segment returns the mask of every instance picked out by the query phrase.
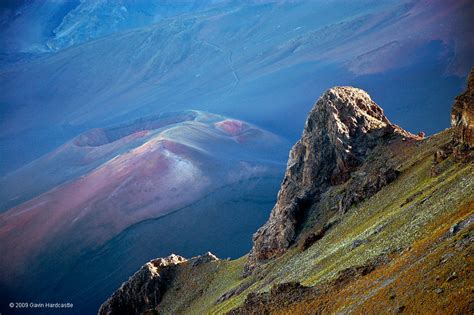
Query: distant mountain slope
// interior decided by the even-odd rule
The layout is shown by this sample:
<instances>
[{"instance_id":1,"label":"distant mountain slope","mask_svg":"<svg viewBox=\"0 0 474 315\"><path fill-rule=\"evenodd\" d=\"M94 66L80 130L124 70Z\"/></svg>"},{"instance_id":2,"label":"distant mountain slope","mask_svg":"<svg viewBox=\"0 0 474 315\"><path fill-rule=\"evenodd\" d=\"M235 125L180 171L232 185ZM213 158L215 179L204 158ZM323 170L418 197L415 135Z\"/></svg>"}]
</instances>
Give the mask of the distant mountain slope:
<instances>
[{"instance_id":1,"label":"distant mountain slope","mask_svg":"<svg viewBox=\"0 0 474 315\"><path fill-rule=\"evenodd\" d=\"M139 2L126 10L139 15L125 17L115 24L115 14L122 15L119 2L85 1L61 22L59 43L82 43L30 60L26 57L13 65L3 61L0 73L0 117L0 155L2 159L0 174L5 174L50 151L70 138L89 129L108 124L114 124L160 112L186 109L192 107L249 121L295 140L312 102L322 91L335 84L360 86L370 91L376 100L384 101L394 121L404 124L408 130L432 133L448 126L449 120L437 114L461 88L466 65L474 52L473 42L465 39L474 31L469 20L474 7L471 1L408 1L299 1L291 2L267 1L226 3L194 10L144 25L134 22L145 10ZM26 19L8 39L15 39L27 32L30 19ZM33 29L52 13L33 10L38 16L31 20ZM158 5L156 9L175 14L171 1L164 6ZM109 27L111 23L116 26L108 36L95 37ZM103 25L96 21L90 16L103 18Z\"/></svg>"},{"instance_id":2,"label":"distant mountain slope","mask_svg":"<svg viewBox=\"0 0 474 315\"><path fill-rule=\"evenodd\" d=\"M1 8L0 22L3 27L0 33L1 47L1 53L44 53L62 49L121 31L148 25L173 16L209 9L225 0L182 0L178 2L169 0L151 1L140 0L126 1L90 0L86 1L76 0L61 0L57 1L12 1Z\"/></svg>"},{"instance_id":3,"label":"distant mountain slope","mask_svg":"<svg viewBox=\"0 0 474 315\"><path fill-rule=\"evenodd\" d=\"M173 257L152 260L120 287L100 308L99 314L140 314L158 312L162 314L232 314L397 313L470 314L473 310L473 292L469 288L474 279L472 271L474 214L474 150L472 117L474 106L473 68L466 92L457 97L451 113L453 128L427 138L416 137L391 124L380 109L363 90L347 87L335 87L323 94L308 117L301 140L296 143L291 152L278 200L267 223L254 235L254 246L250 254L233 261L222 261L209 254L188 260Z\"/></svg>"}]
</instances>

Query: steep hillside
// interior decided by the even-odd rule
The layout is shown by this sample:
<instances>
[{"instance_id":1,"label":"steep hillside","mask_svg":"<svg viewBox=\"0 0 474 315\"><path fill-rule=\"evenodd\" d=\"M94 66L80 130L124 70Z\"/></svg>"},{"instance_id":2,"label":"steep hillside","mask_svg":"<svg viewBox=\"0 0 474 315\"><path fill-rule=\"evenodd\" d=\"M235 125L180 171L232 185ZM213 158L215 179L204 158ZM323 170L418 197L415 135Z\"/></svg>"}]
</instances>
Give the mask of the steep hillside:
<instances>
[{"instance_id":1,"label":"steep hillside","mask_svg":"<svg viewBox=\"0 0 474 315\"><path fill-rule=\"evenodd\" d=\"M361 90L347 87L330 89L319 100L311 113L323 113L332 110L329 116L309 116L302 139L295 146L290 157L286 178L279 194L279 204L284 196L298 196L301 185L313 188L317 193L301 203L290 202L295 206L306 204L304 216L295 214L276 205L265 227L268 233L257 232L252 253L237 260L210 260L202 264L183 262L175 266L173 275L162 279L167 284L155 292L152 277L138 282L136 274L102 306L100 314L118 314L124 306L131 313L190 314L213 313L249 314L326 313L400 313L467 314L473 311L472 273L474 212L474 165L471 160L474 143L468 141L473 127L469 116L473 108L471 83L463 97L458 97L453 110L453 128L427 138L411 135L390 123L376 104ZM320 164L327 164L316 173L294 178L294 170ZM259 242L268 240L273 244L283 245L263 257L258 252L269 253ZM145 304L139 302L144 288L157 295ZM316 163L313 155L335 153L336 157ZM327 134L331 140L321 147L321 134ZM290 241L284 243L271 241L274 237ZM393 175L387 176L387 169L393 169ZM326 123L335 123L328 131ZM344 163L349 156L354 163ZM303 145L313 151L300 149ZM315 150L325 148L323 154ZM339 142L333 135L342 137ZM459 106L463 109L457 117Z\"/></svg>"}]
</instances>

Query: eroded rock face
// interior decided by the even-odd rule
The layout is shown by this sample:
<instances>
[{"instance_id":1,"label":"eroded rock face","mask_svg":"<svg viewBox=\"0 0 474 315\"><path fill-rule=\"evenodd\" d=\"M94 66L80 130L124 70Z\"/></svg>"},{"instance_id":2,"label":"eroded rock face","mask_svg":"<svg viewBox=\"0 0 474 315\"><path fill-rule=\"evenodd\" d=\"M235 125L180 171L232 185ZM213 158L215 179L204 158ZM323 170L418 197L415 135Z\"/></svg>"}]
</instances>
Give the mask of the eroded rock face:
<instances>
[{"instance_id":1,"label":"eroded rock face","mask_svg":"<svg viewBox=\"0 0 474 315\"><path fill-rule=\"evenodd\" d=\"M456 97L451 113L451 122L453 129L454 145L458 145L461 151L468 151L474 148L474 68L472 68L469 77L466 91L462 94Z\"/></svg>"},{"instance_id":2,"label":"eroded rock face","mask_svg":"<svg viewBox=\"0 0 474 315\"><path fill-rule=\"evenodd\" d=\"M190 264L194 267L204 263L219 260L216 256L209 252L206 254L189 259L173 254L165 258L157 258L147 263L138 271L132 276L99 308L99 315L128 314L141 314L149 310L155 310L161 301L164 294L172 282L181 265L184 264Z\"/></svg>"},{"instance_id":3,"label":"eroded rock face","mask_svg":"<svg viewBox=\"0 0 474 315\"><path fill-rule=\"evenodd\" d=\"M278 199L267 223L258 230L253 237L254 245L249 257L249 261L246 267L246 273L250 272L257 263L281 255L296 239L299 225L304 221L306 211L312 207L329 187L347 182L351 178L351 174L362 165L368 152L376 147L395 138L416 138L392 123L385 116L382 110L364 90L350 87L336 87L324 92L310 113L305 125L302 137L291 150L285 177L278 195ZM340 206L342 211L346 210L351 204L373 194L396 177L396 171L384 167L382 171L376 170L358 177L358 181L351 180L358 185L348 185L353 191L344 194Z\"/></svg>"},{"instance_id":4,"label":"eroded rock face","mask_svg":"<svg viewBox=\"0 0 474 315\"><path fill-rule=\"evenodd\" d=\"M442 171L440 168L440 163L447 159L448 157L453 156L456 162L469 162L474 160L474 68L473 66L468 77L467 88L465 92L456 97L451 112L451 122L453 134L452 140L448 143L441 147L434 153L431 171L431 176L438 176Z\"/></svg>"}]
</instances>

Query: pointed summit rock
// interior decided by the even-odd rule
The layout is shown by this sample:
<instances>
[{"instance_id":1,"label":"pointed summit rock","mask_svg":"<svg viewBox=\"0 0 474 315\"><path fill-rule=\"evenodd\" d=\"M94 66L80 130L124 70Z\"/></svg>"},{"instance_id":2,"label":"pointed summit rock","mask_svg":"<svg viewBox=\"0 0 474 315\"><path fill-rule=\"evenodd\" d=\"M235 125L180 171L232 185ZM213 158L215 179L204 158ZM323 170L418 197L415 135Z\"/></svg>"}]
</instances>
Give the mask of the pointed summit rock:
<instances>
[{"instance_id":1,"label":"pointed summit rock","mask_svg":"<svg viewBox=\"0 0 474 315\"><path fill-rule=\"evenodd\" d=\"M388 121L382 110L365 91L351 87L336 87L328 90L322 95L310 113L301 138L293 147L291 151L284 180L278 194L278 199L267 223L255 233L253 239L254 243L246 270L247 274L259 262L281 255L294 243L309 211L322 211L317 209L312 209L329 187L345 183L351 179L352 173L363 164L369 151L394 139L405 140L418 138ZM394 169L382 169L371 177L370 174L362 174L359 185L347 185L349 190L352 189L357 191L347 191L340 201L339 208L343 211L350 207L351 203L372 195L396 177Z\"/></svg>"}]
</instances>

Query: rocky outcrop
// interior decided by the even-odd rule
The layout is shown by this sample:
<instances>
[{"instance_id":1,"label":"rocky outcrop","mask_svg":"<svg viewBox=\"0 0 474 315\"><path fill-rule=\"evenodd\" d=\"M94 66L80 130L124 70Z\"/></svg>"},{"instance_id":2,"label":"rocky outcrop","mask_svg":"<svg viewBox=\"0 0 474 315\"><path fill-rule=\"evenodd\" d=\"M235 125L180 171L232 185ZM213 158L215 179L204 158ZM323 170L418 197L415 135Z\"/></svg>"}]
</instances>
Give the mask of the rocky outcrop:
<instances>
[{"instance_id":1,"label":"rocky outcrop","mask_svg":"<svg viewBox=\"0 0 474 315\"><path fill-rule=\"evenodd\" d=\"M451 122L453 129L453 143L455 147L454 153L459 157L464 158L468 155L472 155L472 150L474 147L474 68L472 68L468 80L466 91L460 95L456 97L451 113Z\"/></svg>"},{"instance_id":2,"label":"rocky outcrop","mask_svg":"<svg viewBox=\"0 0 474 315\"><path fill-rule=\"evenodd\" d=\"M100 308L99 314L139 314L158 305L166 289L167 285L172 279L177 265L178 265L188 260L180 256L173 254L165 258L159 258L151 261L146 264L138 271L113 294Z\"/></svg>"},{"instance_id":3,"label":"rocky outcrop","mask_svg":"<svg viewBox=\"0 0 474 315\"><path fill-rule=\"evenodd\" d=\"M474 68L473 66L468 77L467 88L465 92L456 97L451 112L451 123L453 135L451 141L438 149L434 154L431 172L431 176L437 176L442 172L441 163L452 155L457 162L468 162L474 160Z\"/></svg>"},{"instance_id":4,"label":"rocky outcrop","mask_svg":"<svg viewBox=\"0 0 474 315\"><path fill-rule=\"evenodd\" d=\"M163 296L173 281L181 265L185 264L189 264L193 267L219 259L209 251L206 254L189 259L173 254L165 258L154 259L146 264L123 284L100 308L99 315L128 314L141 314L149 310L156 310Z\"/></svg>"},{"instance_id":5,"label":"rocky outcrop","mask_svg":"<svg viewBox=\"0 0 474 315\"><path fill-rule=\"evenodd\" d=\"M254 243L245 272L250 273L257 263L281 255L293 244L298 234L298 230L307 215L307 211L319 211L313 207L329 187L349 182L339 203L339 211L345 211L354 203L372 195L396 177L398 173L380 160L378 167L368 167L356 177L354 170L360 170L369 152L395 138L401 139L406 138L415 139L417 136L412 135L393 124L386 118L382 110L364 90L350 87L336 87L328 90L320 98L310 113L305 125L302 137L291 150L285 177L278 195L278 199L267 223L255 233L253 239Z\"/></svg>"}]
</instances>

